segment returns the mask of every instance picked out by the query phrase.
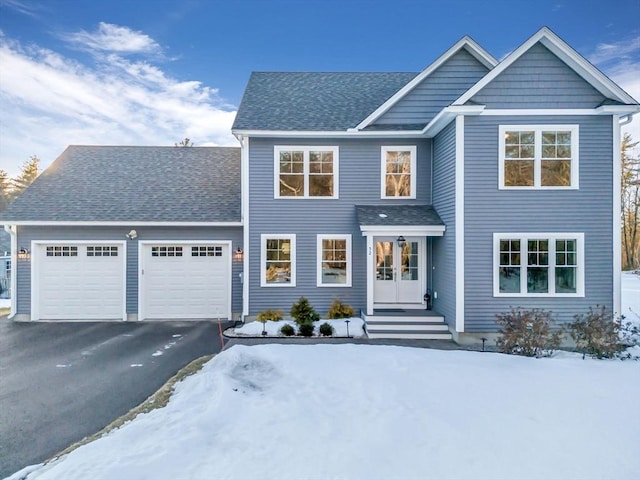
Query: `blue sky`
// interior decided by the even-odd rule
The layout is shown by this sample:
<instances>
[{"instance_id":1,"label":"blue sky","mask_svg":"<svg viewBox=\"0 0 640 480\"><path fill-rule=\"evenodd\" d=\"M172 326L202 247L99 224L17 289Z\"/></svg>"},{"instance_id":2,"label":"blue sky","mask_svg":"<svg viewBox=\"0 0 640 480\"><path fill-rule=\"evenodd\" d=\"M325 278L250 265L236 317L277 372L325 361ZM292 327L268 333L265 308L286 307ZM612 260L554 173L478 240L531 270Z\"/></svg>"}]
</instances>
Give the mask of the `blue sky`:
<instances>
[{"instance_id":1,"label":"blue sky","mask_svg":"<svg viewBox=\"0 0 640 480\"><path fill-rule=\"evenodd\" d=\"M473 0L422 1L418 0L134 0L0 0L0 168L14 175L24 160L37 153L46 168L69 144L137 144L170 145L188 136L198 145L236 145L229 131L250 71L420 71L464 35L469 35L500 60L545 24L636 98L640 99L640 0L518 0L485 2ZM626 128L640 141L640 118Z\"/></svg>"}]
</instances>

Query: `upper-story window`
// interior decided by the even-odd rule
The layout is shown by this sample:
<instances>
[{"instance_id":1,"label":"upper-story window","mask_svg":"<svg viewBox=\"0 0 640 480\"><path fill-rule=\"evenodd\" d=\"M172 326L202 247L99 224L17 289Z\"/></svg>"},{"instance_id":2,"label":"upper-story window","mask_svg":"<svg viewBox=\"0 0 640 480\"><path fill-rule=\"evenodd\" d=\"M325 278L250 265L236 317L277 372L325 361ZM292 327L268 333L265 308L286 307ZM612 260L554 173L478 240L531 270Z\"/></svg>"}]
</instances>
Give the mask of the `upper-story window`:
<instances>
[{"instance_id":1,"label":"upper-story window","mask_svg":"<svg viewBox=\"0 0 640 480\"><path fill-rule=\"evenodd\" d=\"M381 198L395 198L412 199L416 198L416 146L382 146L381 169L381 176L382 180L381 191Z\"/></svg>"},{"instance_id":2,"label":"upper-story window","mask_svg":"<svg viewBox=\"0 0 640 480\"><path fill-rule=\"evenodd\" d=\"M338 198L338 147L330 147L324 146L318 147L296 146L275 146L275 177L274 194L275 198Z\"/></svg>"},{"instance_id":3,"label":"upper-story window","mask_svg":"<svg viewBox=\"0 0 640 480\"><path fill-rule=\"evenodd\" d=\"M578 125L502 125L500 129L500 152L499 189L522 189L543 188L555 189L562 188L574 189L578 188Z\"/></svg>"}]
</instances>

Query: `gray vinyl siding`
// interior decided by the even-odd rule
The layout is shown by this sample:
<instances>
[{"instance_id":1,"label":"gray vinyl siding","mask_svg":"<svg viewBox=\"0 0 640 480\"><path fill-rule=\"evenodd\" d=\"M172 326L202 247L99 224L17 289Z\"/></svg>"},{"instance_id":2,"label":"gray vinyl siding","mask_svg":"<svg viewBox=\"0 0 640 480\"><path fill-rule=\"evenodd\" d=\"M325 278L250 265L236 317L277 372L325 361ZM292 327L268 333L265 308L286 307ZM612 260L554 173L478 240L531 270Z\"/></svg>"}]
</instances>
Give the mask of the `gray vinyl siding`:
<instances>
[{"instance_id":1,"label":"gray vinyl siding","mask_svg":"<svg viewBox=\"0 0 640 480\"><path fill-rule=\"evenodd\" d=\"M605 98L596 90L542 44L537 43L519 58L472 98L471 102L485 105L489 108L593 108L599 105Z\"/></svg>"},{"instance_id":2,"label":"gray vinyl siding","mask_svg":"<svg viewBox=\"0 0 640 480\"><path fill-rule=\"evenodd\" d=\"M444 316L447 323L455 327L456 307L456 261L455 238L456 227L455 216L455 159L456 129L454 120L433 139L433 177L433 205L447 227L443 237L434 237L432 241L432 290L437 293L438 298L433 300L433 309Z\"/></svg>"},{"instance_id":3,"label":"gray vinyl siding","mask_svg":"<svg viewBox=\"0 0 640 480\"><path fill-rule=\"evenodd\" d=\"M404 97L389 109L381 118L377 120L375 124L405 124L428 123L443 108L449 105L485 75L489 70L477 60L468 52L463 49L458 52L433 72Z\"/></svg>"},{"instance_id":4,"label":"gray vinyl siding","mask_svg":"<svg viewBox=\"0 0 640 480\"><path fill-rule=\"evenodd\" d=\"M30 248L31 240L49 240L54 241L79 240L127 240L126 298L126 307L127 313L134 314L138 312L138 240L221 240L232 241L232 253L239 245L242 249L242 228L235 227L139 227L132 223L131 226L85 227L56 226L36 227L19 227L17 240L19 248L24 245ZM31 306L30 284L31 280L31 262L19 260L16 271L17 275L17 314L29 314ZM242 285L240 275L242 271L242 262L232 261L232 312L239 314L242 310ZM125 236L133 227L138 234L137 240L128 240Z\"/></svg>"},{"instance_id":5,"label":"gray vinyl siding","mask_svg":"<svg viewBox=\"0 0 640 480\"><path fill-rule=\"evenodd\" d=\"M310 139L304 140L251 138L249 146L250 169L249 180L249 252L249 315L254 315L267 308L282 309L287 315L292 304L302 296L306 296L318 311L324 315L334 298L338 298L359 310L366 308L366 239L362 235L356 218L355 205L367 205L384 204L393 205L430 203L430 140L393 139ZM274 199L274 149L275 145L339 146L339 199ZM417 145L417 198L410 200L381 200L381 147L387 145ZM296 287L260 287L261 234L296 234L297 275ZM352 234L352 287L317 287L317 234Z\"/></svg>"},{"instance_id":6,"label":"gray vinyl siding","mask_svg":"<svg viewBox=\"0 0 640 480\"><path fill-rule=\"evenodd\" d=\"M509 310L509 306L552 310L562 322L572 320L573 314L585 312L597 304L613 308L613 253L612 234L613 210L612 187L613 183L612 156L613 129L611 116L563 116L526 118L512 116L508 117L465 117L465 332L483 332L495 330L495 314ZM550 233L583 232L585 243L585 298L532 298L528 297L506 298L493 297L493 232L509 233L532 232ZM498 190L498 129L500 124L520 124L579 124L579 190L550 191L546 190Z\"/></svg>"}]
</instances>

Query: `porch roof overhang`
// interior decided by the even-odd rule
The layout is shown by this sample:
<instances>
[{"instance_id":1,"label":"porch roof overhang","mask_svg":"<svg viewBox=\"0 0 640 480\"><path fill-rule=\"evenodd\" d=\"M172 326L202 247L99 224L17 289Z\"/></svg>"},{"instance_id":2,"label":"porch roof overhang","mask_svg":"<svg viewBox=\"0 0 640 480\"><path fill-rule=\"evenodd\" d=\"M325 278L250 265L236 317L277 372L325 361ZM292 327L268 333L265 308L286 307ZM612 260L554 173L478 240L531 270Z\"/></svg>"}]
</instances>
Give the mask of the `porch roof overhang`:
<instances>
[{"instance_id":1,"label":"porch roof overhang","mask_svg":"<svg viewBox=\"0 0 640 480\"><path fill-rule=\"evenodd\" d=\"M399 235L434 236L443 236L446 228L435 209L429 205L357 205L356 213L362 236L381 235Z\"/></svg>"}]
</instances>

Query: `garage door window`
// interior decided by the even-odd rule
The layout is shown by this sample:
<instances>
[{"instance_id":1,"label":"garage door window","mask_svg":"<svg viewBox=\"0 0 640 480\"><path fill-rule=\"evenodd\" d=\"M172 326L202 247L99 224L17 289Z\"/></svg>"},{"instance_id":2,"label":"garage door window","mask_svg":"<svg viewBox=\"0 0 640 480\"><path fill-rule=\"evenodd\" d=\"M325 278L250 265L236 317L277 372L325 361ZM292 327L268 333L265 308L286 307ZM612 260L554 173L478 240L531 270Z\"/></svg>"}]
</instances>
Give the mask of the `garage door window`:
<instances>
[{"instance_id":1,"label":"garage door window","mask_svg":"<svg viewBox=\"0 0 640 480\"><path fill-rule=\"evenodd\" d=\"M46 246L46 257L78 257L78 246Z\"/></svg>"},{"instance_id":2,"label":"garage door window","mask_svg":"<svg viewBox=\"0 0 640 480\"><path fill-rule=\"evenodd\" d=\"M181 246L155 246L151 247L151 257L182 257L183 249Z\"/></svg>"},{"instance_id":3,"label":"garage door window","mask_svg":"<svg viewBox=\"0 0 640 480\"><path fill-rule=\"evenodd\" d=\"M87 257L105 257L109 256L113 257L118 256L118 246L87 246Z\"/></svg>"},{"instance_id":4,"label":"garage door window","mask_svg":"<svg viewBox=\"0 0 640 480\"><path fill-rule=\"evenodd\" d=\"M213 257L222 257L222 246L193 246L192 249L192 254L191 252L192 257L206 257L204 256Z\"/></svg>"}]
</instances>

